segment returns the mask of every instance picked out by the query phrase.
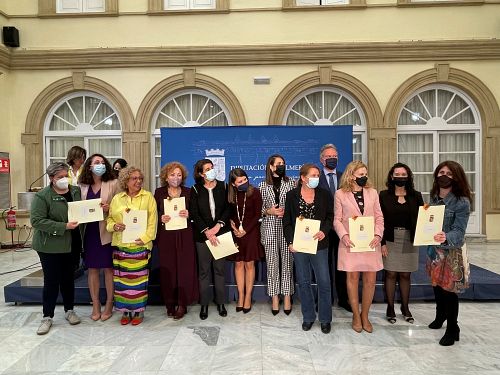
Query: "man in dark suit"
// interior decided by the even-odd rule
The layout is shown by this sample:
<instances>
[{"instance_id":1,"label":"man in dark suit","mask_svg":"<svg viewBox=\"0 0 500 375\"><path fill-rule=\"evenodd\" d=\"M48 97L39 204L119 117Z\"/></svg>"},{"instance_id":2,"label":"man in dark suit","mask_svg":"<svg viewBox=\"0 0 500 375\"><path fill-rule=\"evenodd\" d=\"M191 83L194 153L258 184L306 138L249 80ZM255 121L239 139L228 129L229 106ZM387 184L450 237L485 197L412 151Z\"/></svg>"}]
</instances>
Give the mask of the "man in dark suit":
<instances>
[{"instance_id":1,"label":"man in dark suit","mask_svg":"<svg viewBox=\"0 0 500 375\"><path fill-rule=\"evenodd\" d=\"M346 272L337 270L338 258L338 250L339 238L332 226L329 233L329 255L328 259L329 263L330 277L332 284L332 304L334 300L333 291L336 290L338 306L343 308L350 312L352 311L348 301L346 281ZM319 187L329 191L332 199L332 206L334 203L335 191L339 188L342 172L337 170L338 154L336 147L332 144L325 144L320 151L320 161L323 167L320 174Z\"/></svg>"}]
</instances>

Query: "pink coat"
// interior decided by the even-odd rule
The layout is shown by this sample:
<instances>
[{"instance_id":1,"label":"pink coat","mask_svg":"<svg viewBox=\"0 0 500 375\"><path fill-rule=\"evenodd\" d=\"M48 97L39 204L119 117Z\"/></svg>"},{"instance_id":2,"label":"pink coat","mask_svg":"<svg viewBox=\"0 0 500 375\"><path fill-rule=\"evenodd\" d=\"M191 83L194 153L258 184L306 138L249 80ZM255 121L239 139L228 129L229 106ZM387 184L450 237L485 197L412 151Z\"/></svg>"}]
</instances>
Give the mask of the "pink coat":
<instances>
[{"instance_id":1,"label":"pink coat","mask_svg":"<svg viewBox=\"0 0 500 375\"><path fill-rule=\"evenodd\" d=\"M349 218L356 216L373 216L375 223L374 233L382 238L384 230L384 220L382 211L380 206L378 194L376 190L372 188L363 188L364 206L364 213L362 215L352 192L349 191L337 190L335 194L334 219L334 228L340 239L338 255L338 269L342 271L355 272L368 272L381 270L383 266L380 244L377 246L374 252L351 253L349 248L343 244L342 239L344 235L349 234Z\"/></svg>"},{"instance_id":2,"label":"pink coat","mask_svg":"<svg viewBox=\"0 0 500 375\"><path fill-rule=\"evenodd\" d=\"M103 181L101 187L101 195L100 195L102 203L110 204L111 201L115 194L119 192L120 190L117 178L106 182ZM99 223L99 228L101 243L103 245L111 243L112 239L112 233L106 231L106 225L107 213L104 213L104 220ZM81 199L86 201L88 192L90 186L85 184L80 184L81 192Z\"/></svg>"}]
</instances>

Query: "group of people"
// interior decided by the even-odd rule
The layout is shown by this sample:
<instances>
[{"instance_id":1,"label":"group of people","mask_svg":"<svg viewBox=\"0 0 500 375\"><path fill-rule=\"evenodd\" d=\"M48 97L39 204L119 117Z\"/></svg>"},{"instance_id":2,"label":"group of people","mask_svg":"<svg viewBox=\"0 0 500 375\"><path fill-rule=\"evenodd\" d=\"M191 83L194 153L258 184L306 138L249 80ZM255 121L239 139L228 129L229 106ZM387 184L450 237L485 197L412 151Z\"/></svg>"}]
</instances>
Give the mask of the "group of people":
<instances>
[{"instance_id":1,"label":"group of people","mask_svg":"<svg viewBox=\"0 0 500 375\"><path fill-rule=\"evenodd\" d=\"M337 295L337 304L352 313L352 329L357 332L373 332L368 313L375 293L376 272L385 269L385 287L387 302L386 319L393 324L397 321L394 305L396 284L399 283L402 316L407 323L414 322L409 306L411 272L418 270L418 249L413 244L419 207L424 204L422 194L414 189L413 172L406 164L396 163L389 171L386 182L387 189L378 194L369 178L367 165L360 161L351 161L342 172L337 169L339 155L334 144L326 144L320 151L320 167L308 162L301 167L298 180L287 177L285 158L276 154L267 158L265 180L253 187L246 172L238 167L230 171L227 183L217 180L213 162L208 159L199 160L193 168L194 186L186 187L187 170L180 162L171 162L162 167L160 175L161 186L153 194L143 189L144 174L136 167L124 167L117 175L106 158L98 153L90 156L70 150L67 163L55 162L46 169L51 184L35 195L30 219L35 230L33 246L39 255L44 273L43 318L37 333L44 334L50 330L58 291L62 294L66 319L72 324L78 324L80 319L73 310L74 290L73 271L76 258L82 248L92 302L92 320L108 320L114 310L122 312L121 324L141 324L148 297L149 259L153 245L157 245L160 265L160 284L168 318L183 319L189 305L200 302L200 319L207 319L210 301L215 300L219 316L226 317L225 262L233 260L238 294L235 312L250 313L255 275L255 262L265 257L267 268L267 292L271 300L271 313L278 315L281 302L286 315L292 311L292 297L297 282L303 320L302 329L308 332L318 318L323 334L331 331L333 296ZM431 278L436 300L436 318L428 327L438 329L447 321L446 333L440 341L440 345L452 345L459 339L457 294L466 287L461 249L470 212L471 192L463 167L453 161L445 161L436 166L429 204L445 206L443 229L433 237L439 245L428 247L427 270ZM105 220L81 225L68 221L68 201L101 198ZM373 251L357 252L349 235L349 219L368 215L374 218L374 236L369 245ZM317 252L313 254L295 251L293 243L296 222L302 218L319 220L321 229L312 235L317 242ZM123 214L131 210L147 210L147 231L132 243L121 242L124 229ZM165 230L165 226L172 218L165 211L164 200L185 197L185 208L178 213L188 223L185 229ZM238 253L215 260L206 242L218 246L218 236L231 231ZM101 312L99 277L100 269L104 269L107 302ZM361 309L358 288L360 276L362 280ZM317 285L316 296L312 285L313 275Z\"/></svg>"}]
</instances>

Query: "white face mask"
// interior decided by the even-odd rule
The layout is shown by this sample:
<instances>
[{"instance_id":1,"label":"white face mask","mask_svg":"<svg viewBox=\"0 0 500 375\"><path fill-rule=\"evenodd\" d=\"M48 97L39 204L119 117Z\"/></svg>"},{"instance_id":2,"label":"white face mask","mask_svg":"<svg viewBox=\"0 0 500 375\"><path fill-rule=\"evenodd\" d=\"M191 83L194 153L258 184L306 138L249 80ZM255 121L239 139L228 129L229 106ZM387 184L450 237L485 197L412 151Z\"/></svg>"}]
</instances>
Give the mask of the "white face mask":
<instances>
[{"instance_id":1,"label":"white face mask","mask_svg":"<svg viewBox=\"0 0 500 375\"><path fill-rule=\"evenodd\" d=\"M210 171L205 172L205 176L206 180L210 181L214 181L216 178L216 173L214 169L208 170Z\"/></svg>"},{"instance_id":2,"label":"white face mask","mask_svg":"<svg viewBox=\"0 0 500 375\"><path fill-rule=\"evenodd\" d=\"M57 188L61 190L65 190L68 188L69 184L69 179L66 177L64 177L58 180L54 183Z\"/></svg>"}]
</instances>

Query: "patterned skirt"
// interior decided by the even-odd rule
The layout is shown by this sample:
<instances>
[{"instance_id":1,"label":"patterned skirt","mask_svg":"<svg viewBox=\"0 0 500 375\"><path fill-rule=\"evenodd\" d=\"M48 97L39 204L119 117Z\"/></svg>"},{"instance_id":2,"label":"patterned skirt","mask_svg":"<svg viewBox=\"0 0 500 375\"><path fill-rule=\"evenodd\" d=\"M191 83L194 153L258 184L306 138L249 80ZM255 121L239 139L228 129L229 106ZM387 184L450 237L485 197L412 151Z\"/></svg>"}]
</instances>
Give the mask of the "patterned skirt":
<instances>
[{"instance_id":1,"label":"patterned skirt","mask_svg":"<svg viewBox=\"0 0 500 375\"><path fill-rule=\"evenodd\" d=\"M144 311L147 303L148 295L148 279L149 271L148 266L150 255L150 250L145 247L135 248L118 247L113 253L114 285L114 296L115 310L125 312L140 312Z\"/></svg>"},{"instance_id":2,"label":"patterned skirt","mask_svg":"<svg viewBox=\"0 0 500 375\"><path fill-rule=\"evenodd\" d=\"M469 281L468 264L464 264L464 259L462 255L462 249L445 249L433 246L429 246L427 249L427 261L426 268L427 272L430 277L433 286L439 286L448 292L460 293L469 287Z\"/></svg>"}]
</instances>

